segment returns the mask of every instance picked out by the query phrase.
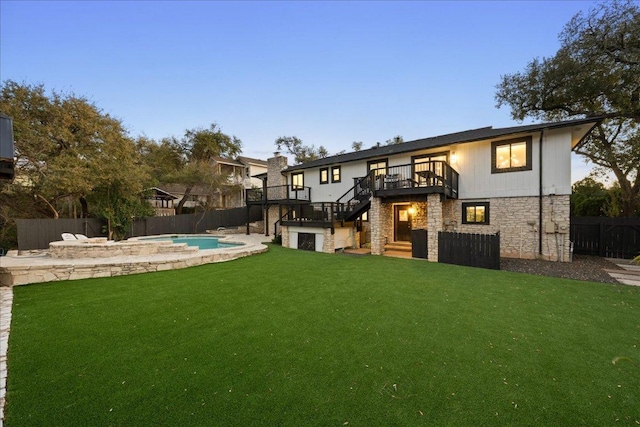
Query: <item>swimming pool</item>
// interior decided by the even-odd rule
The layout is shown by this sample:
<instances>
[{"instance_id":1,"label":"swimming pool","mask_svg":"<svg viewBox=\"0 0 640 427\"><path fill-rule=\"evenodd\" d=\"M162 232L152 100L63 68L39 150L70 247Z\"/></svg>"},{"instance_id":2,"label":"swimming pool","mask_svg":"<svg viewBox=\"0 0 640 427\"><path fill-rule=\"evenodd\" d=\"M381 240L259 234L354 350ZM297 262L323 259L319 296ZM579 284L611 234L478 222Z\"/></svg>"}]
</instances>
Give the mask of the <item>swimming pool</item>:
<instances>
[{"instance_id":1,"label":"swimming pool","mask_svg":"<svg viewBox=\"0 0 640 427\"><path fill-rule=\"evenodd\" d=\"M197 246L200 250L211 249L230 248L245 245L242 243L235 243L221 242L219 241L220 237L216 236L192 235L169 235L165 236L147 237L142 237L136 240L153 241L163 241L170 240L174 243L185 243L189 246Z\"/></svg>"}]
</instances>

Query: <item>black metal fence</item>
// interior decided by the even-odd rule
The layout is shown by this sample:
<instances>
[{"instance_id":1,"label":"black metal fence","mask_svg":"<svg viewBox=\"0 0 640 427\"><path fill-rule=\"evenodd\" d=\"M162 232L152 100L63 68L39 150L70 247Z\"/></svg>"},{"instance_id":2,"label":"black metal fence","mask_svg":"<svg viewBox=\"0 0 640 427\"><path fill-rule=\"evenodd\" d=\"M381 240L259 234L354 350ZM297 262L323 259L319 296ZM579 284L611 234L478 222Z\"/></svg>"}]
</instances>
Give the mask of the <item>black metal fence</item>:
<instances>
[{"instance_id":1,"label":"black metal fence","mask_svg":"<svg viewBox=\"0 0 640 427\"><path fill-rule=\"evenodd\" d=\"M143 218L134 220L126 237L130 237L161 234L196 233L202 233L208 230L214 230L220 227L236 227L244 225L248 222L262 220L262 211L258 205L250 209L247 217L247 207L183 215ZM16 219L18 235L18 250L47 249L50 242L61 240L61 233L83 234L89 237L97 237L106 236L106 224L104 220L93 218L86 219Z\"/></svg>"},{"instance_id":2,"label":"black metal fence","mask_svg":"<svg viewBox=\"0 0 640 427\"><path fill-rule=\"evenodd\" d=\"M450 232L438 232L438 262L452 264L500 270L500 239L499 232L493 235L460 233Z\"/></svg>"},{"instance_id":3,"label":"black metal fence","mask_svg":"<svg viewBox=\"0 0 640 427\"><path fill-rule=\"evenodd\" d=\"M640 254L640 217L622 218L592 217L571 217L570 238L573 243L573 254L593 255L602 257L631 259Z\"/></svg>"}]
</instances>

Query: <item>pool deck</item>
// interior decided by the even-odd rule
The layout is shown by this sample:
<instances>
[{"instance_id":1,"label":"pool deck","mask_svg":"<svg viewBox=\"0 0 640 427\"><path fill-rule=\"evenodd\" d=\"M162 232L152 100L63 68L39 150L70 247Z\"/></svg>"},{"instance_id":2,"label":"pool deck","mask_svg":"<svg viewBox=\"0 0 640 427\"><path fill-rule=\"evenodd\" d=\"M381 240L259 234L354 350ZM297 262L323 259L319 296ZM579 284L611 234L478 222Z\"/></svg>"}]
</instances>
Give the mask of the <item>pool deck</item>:
<instances>
[{"instance_id":1,"label":"pool deck","mask_svg":"<svg viewBox=\"0 0 640 427\"><path fill-rule=\"evenodd\" d=\"M9 287L34 283L102 277L106 277L177 269L206 264L231 260L266 251L267 247L262 243L270 241L270 237L259 234L231 234L223 237L220 241L245 243L241 246L215 249L196 250L192 247L180 249L160 253L134 256L128 255L122 255L98 258L57 258L51 257L48 251L32 251L18 255L17 251L10 251L6 256L0 257L0 287Z\"/></svg>"}]
</instances>

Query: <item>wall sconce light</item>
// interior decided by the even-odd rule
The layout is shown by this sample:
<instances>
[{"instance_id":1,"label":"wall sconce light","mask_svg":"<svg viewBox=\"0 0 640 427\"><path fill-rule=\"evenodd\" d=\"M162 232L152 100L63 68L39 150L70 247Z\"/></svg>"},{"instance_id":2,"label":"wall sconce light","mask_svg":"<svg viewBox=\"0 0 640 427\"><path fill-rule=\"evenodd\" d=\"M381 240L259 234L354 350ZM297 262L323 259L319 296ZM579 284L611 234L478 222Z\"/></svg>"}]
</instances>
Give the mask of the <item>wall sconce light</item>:
<instances>
[{"instance_id":1,"label":"wall sconce light","mask_svg":"<svg viewBox=\"0 0 640 427\"><path fill-rule=\"evenodd\" d=\"M415 215L417 211L415 207L413 205L408 208L408 213L413 216L414 215Z\"/></svg>"},{"instance_id":2,"label":"wall sconce light","mask_svg":"<svg viewBox=\"0 0 640 427\"><path fill-rule=\"evenodd\" d=\"M457 162L457 156L455 151L453 151L450 156L450 160L452 164L456 164Z\"/></svg>"}]
</instances>

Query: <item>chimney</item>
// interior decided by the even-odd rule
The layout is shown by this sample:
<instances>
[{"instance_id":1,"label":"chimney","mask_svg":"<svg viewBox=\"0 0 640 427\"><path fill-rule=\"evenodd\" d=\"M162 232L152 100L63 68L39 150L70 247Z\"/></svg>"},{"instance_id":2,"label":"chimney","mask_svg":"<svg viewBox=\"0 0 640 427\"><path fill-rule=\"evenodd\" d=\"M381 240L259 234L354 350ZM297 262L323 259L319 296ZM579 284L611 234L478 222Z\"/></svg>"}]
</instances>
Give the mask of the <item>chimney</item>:
<instances>
[{"instance_id":1,"label":"chimney","mask_svg":"<svg viewBox=\"0 0 640 427\"><path fill-rule=\"evenodd\" d=\"M287 185L286 177L282 175L281 171L287 167L287 158L283 156L278 152L274 152L274 157L267 159L267 186L272 186Z\"/></svg>"}]
</instances>

